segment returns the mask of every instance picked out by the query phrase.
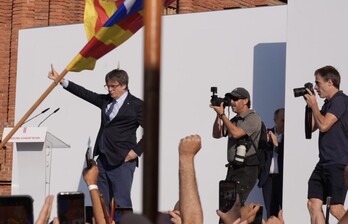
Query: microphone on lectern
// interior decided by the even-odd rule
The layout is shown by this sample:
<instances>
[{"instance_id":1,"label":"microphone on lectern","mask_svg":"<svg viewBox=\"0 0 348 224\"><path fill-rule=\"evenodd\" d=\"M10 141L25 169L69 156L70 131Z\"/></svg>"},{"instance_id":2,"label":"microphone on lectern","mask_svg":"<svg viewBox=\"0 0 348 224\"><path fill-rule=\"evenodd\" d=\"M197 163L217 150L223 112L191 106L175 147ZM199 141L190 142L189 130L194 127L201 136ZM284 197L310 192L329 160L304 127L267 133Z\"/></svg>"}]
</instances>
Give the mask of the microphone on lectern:
<instances>
[{"instance_id":1,"label":"microphone on lectern","mask_svg":"<svg viewBox=\"0 0 348 224\"><path fill-rule=\"evenodd\" d=\"M38 126L39 128L41 124L45 121L51 116L59 110L61 108L58 108L55 110L50 114L42 121L41 121Z\"/></svg>"},{"instance_id":2,"label":"microphone on lectern","mask_svg":"<svg viewBox=\"0 0 348 224\"><path fill-rule=\"evenodd\" d=\"M22 125L28 122L42 114L48 111L50 108L47 108L40 113L29 119L22 124Z\"/></svg>"}]
</instances>

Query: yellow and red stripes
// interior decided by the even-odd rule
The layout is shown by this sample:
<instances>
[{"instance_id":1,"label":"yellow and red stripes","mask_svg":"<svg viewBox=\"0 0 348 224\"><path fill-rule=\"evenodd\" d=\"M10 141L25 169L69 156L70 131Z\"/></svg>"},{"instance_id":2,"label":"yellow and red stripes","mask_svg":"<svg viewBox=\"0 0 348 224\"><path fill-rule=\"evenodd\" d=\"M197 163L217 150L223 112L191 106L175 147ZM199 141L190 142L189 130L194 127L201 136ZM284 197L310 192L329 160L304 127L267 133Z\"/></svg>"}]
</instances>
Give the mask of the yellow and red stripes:
<instances>
[{"instance_id":1,"label":"yellow and red stripes","mask_svg":"<svg viewBox=\"0 0 348 224\"><path fill-rule=\"evenodd\" d=\"M94 69L96 61L97 60L127 40L143 26L143 0L122 0L114 2L108 3L104 0L88 0L98 4L94 4L94 11L89 12L91 19L88 21L95 24L95 28L89 30L87 36L92 35L89 41L74 59L69 64L66 69L69 71L73 71L78 72L87 69L91 70ZM116 10L104 24L98 28L99 24L109 16L111 9L106 10L106 4L110 7L116 8ZM166 7L175 0L163 0L165 8ZM91 16L96 13L100 13L100 16ZM104 6L100 7L103 3Z\"/></svg>"}]
</instances>

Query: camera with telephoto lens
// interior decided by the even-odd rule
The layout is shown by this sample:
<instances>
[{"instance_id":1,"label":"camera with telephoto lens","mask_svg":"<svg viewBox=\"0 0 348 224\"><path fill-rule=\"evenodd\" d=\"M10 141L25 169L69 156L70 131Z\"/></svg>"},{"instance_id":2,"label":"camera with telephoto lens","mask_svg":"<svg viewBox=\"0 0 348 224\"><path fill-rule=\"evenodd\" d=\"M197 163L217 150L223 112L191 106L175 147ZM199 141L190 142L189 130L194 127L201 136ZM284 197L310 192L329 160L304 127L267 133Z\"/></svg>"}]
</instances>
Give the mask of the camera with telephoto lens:
<instances>
[{"instance_id":1,"label":"camera with telephoto lens","mask_svg":"<svg viewBox=\"0 0 348 224\"><path fill-rule=\"evenodd\" d=\"M243 139L239 139L238 144L237 142L236 152L233 163L234 163L235 166L242 166L244 163L246 156L247 152L249 149L251 145L251 142L246 138L241 138Z\"/></svg>"},{"instance_id":2,"label":"camera with telephoto lens","mask_svg":"<svg viewBox=\"0 0 348 224\"><path fill-rule=\"evenodd\" d=\"M312 109L307 105L306 104L305 111L305 135L306 139L311 139L312 129ZM309 82L304 84L304 87L298 88L294 88L293 90L295 98L296 97L304 96L304 95L308 93L307 90L308 88L312 93L314 96L315 94L312 83Z\"/></svg>"},{"instance_id":3,"label":"camera with telephoto lens","mask_svg":"<svg viewBox=\"0 0 348 224\"><path fill-rule=\"evenodd\" d=\"M305 82L304 87L296 88L293 89L294 95L296 97L304 96L304 95L308 93L306 89L308 88L314 95L315 93L313 88L313 84L309 82L307 83L306 84Z\"/></svg>"},{"instance_id":4,"label":"camera with telephoto lens","mask_svg":"<svg viewBox=\"0 0 348 224\"><path fill-rule=\"evenodd\" d=\"M217 87L211 87L211 90L212 94L210 102L212 106L220 106L220 105L222 102L224 107L229 106L231 106L231 102L230 93L226 93L224 98L218 97L217 94Z\"/></svg>"}]
</instances>

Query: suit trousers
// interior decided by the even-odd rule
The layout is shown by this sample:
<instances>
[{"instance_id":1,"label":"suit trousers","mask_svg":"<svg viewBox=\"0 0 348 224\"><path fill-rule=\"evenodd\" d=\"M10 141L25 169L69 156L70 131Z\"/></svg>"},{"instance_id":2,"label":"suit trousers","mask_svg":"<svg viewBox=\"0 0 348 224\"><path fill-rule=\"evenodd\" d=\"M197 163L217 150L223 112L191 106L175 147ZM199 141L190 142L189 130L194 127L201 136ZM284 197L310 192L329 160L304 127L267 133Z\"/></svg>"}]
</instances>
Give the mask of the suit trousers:
<instances>
[{"instance_id":1,"label":"suit trousers","mask_svg":"<svg viewBox=\"0 0 348 224\"><path fill-rule=\"evenodd\" d=\"M282 179L280 174L269 174L269 175L265 183L262 188L262 191L265 204L267 213L267 217L274 216L278 217L278 213L282 208Z\"/></svg>"},{"instance_id":2,"label":"suit trousers","mask_svg":"<svg viewBox=\"0 0 348 224\"><path fill-rule=\"evenodd\" d=\"M104 154L100 154L97 160L98 167L99 171L98 182L97 184L100 191L103 195L106 206L109 208L112 198L114 198L116 203L118 207L123 207L132 208L131 193L131 189L133 180L133 176L136 166L136 160L128 161L117 167L109 165L106 159Z\"/></svg>"}]
</instances>

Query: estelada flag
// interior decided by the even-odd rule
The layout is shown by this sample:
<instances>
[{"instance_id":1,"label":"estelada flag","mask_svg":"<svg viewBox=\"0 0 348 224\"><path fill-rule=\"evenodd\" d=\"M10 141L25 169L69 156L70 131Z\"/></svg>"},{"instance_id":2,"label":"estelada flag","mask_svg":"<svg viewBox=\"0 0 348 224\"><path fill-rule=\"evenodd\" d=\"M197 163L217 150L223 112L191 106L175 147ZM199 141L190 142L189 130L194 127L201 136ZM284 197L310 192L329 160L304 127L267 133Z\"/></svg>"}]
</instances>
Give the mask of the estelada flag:
<instances>
[{"instance_id":1,"label":"estelada flag","mask_svg":"<svg viewBox=\"0 0 348 224\"><path fill-rule=\"evenodd\" d=\"M100 0L87 0L85 12L85 28L87 37L89 41L78 54L69 64L66 68L67 71L73 71L78 72L86 69L93 70L95 66L96 60L97 60L127 40L143 26L143 0L121 0L117 1L108 0L110 1ZM163 0L164 6L166 8L175 0ZM89 15L89 19L87 19L86 15ZM114 9L115 11L111 14Z\"/></svg>"}]
</instances>

